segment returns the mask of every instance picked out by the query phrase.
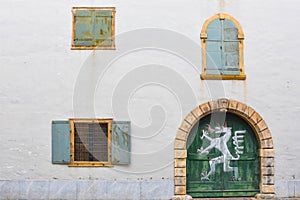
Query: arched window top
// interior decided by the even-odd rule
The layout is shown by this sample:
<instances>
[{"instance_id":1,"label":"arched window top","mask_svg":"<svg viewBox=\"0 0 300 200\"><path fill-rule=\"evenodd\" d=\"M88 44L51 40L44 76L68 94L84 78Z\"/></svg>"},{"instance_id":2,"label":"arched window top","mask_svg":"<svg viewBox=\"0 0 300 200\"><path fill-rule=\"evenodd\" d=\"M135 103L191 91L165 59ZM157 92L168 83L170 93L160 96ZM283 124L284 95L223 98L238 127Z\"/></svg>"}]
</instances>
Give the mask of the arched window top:
<instances>
[{"instance_id":1,"label":"arched window top","mask_svg":"<svg viewBox=\"0 0 300 200\"><path fill-rule=\"evenodd\" d=\"M240 24L236 19L231 16L227 14L219 13L207 19L203 25L201 33L201 39L206 39L208 34L207 33L208 29L212 28L210 27L221 25L221 20L224 20L224 22L226 25L226 27L235 27L237 30L238 35L238 39L244 39L244 34L242 28Z\"/></svg>"},{"instance_id":2,"label":"arched window top","mask_svg":"<svg viewBox=\"0 0 300 200\"><path fill-rule=\"evenodd\" d=\"M203 49L202 54L202 70L201 79L235 79L244 80L246 77L244 73L243 56L243 44L244 34L240 25L238 21L229 15L225 14L217 14L208 19L204 24L202 30L200 37L201 39Z\"/></svg>"},{"instance_id":3,"label":"arched window top","mask_svg":"<svg viewBox=\"0 0 300 200\"><path fill-rule=\"evenodd\" d=\"M222 32L224 36L224 40L237 40L238 38L238 31L235 24L231 21L227 19L222 20L216 19L215 19L208 25L207 30L207 40L222 40ZM223 32L222 28L223 30L224 28L224 34Z\"/></svg>"}]
</instances>

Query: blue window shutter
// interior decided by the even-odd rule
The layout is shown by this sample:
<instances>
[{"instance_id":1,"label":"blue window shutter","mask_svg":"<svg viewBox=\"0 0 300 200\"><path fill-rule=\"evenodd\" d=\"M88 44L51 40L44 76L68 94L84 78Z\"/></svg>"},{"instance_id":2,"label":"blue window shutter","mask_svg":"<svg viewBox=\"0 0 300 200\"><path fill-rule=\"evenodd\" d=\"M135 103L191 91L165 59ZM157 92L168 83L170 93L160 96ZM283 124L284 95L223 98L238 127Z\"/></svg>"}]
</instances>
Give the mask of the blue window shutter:
<instances>
[{"instance_id":1,"label":"blue window shutter","mask_svg":"<svg viewBox=\"0 0 300 200\"><path fill-rule=\"evenodd\" d=\"M97 10L96 9L95 14L94 33L96 42L98 45L105 46L111 46L112 44L112 19L113 15L111 10Z\"/></svg>"},{"instance_id":2,"label":"blue window shutter","mask_svg":"<svg viewBox=\"0 0 300 200\"><path fill-rule=\"evenodd\" d=\"M239 45L238 34L238 30L236 26L231 20L225 19L223 25L224 23L223 39L224 37L223 47L224 45L223 52L223 59L224 67L223 74L230 75L237 75L240 73L239 68Z\"/></svg>"},{"instance_id":3,"label":"blue window shutter","mask_svg":"<svg viewBox=\"0 0 300 200\"><path fill-rule=\"evenodd\" d=\"M112 124L112 133L111 156L111 160L112 164L130 164L130 160L131 142L130 134L131 132L131 125L129 121L113 121Z\"/></svg>"},{"instance_id":4,"label":"blue window shutter","mask_svg":"<svg viewBox=\"0 0 300 200\"><path fill-rule=\"evenodd\" d=\"M225 19L223 24L224 28L224 40L226 41L231 40L238 41L238 30L236 26L231 20Z\"/></svg>"},{"instance_id":5,"label":"blue window shutter","mask_svg":"<svg viewBox=\"0 0 300 200\"><path fill-rule=\"evenodd\" d=\"M221 45L222 45L221 41L207 41L206 44L206 65L207 69L206 69L208 74L220 74L220 70L222 70L222 58Z\"/></svg>"},{"instance_id":6,"label":"blue window shutter","mask_svg":"<svg viewBox=\"0 0 300 200\"><path fill-rule=\"evenodd\" d=\"M222 70L222 50L221 52L222 46L222 25L220 20L218 19L214 19L208 26L207 31L206 50L206 60L207 74L221 74L220 70Z\"/></svg>"},{"instance_id":7,"label":"blue window shutter","mask_svg":"<svg viewBox=\"0 0 300 200\"><path fill-rule=\"evenodd\" d=\"M55 164L69 164L70 162L70 126L69 121L52 121L52 163Z\"/></svg>"},{"instance_id":8,"label":"blue window shutter","mask_svg":"<svg viewBox=\"0 0 300 200\"><path fill-rule=\"evenodd\" d=\"M221 21L220 19L216 19L209 23L209 24L207 28L207 40L221 41L222 37L222 26Z\"/></svg>"},{"instance_id":9,"label":"blue window shutter","mask_svg":"<svg viewBox=\"0 0 300 200\"><path fill-rule=\"evenodd\" d=\"M235 24L231 20L227 19L214 19L208 26L207 30L206 49L206 60L207 74L233 75L240 75L239 62L239 49L238 30Z\"/></svg>"},{"instance_id":10,"label":"blue window shutter","mask_svg":"<svg viewBox=\"0 0 300 200\"><path fill-rule=\"evenodd\" d=\"M94 11L92 10L76 10L75 13L75 27L76 27L74 40L74 44L80 46L91 46L95 43L94 38L93 28L94 20Z\"/></svg>"}]
</instances>

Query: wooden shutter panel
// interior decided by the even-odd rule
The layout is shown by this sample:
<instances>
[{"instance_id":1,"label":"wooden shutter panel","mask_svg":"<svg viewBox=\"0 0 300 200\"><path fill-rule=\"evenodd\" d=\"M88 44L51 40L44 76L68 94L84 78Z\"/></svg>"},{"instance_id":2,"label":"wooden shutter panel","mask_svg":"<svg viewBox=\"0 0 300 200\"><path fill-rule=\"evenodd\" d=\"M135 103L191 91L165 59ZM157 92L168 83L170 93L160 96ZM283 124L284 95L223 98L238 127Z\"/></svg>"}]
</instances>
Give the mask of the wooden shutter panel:
<instances>
[{"instance_id":1,"label":"wooden shutter panel","mask_svg":"<svg viewBox=\"0 0 300 200\"><path fill-rule=\"evenodd\" d=\"M222 60L221 45L222 45L221 42L209 41L207 41L206 46L206 63L207 69L206 69L208 74L220 74L220 70L222 70Z\"/></svg>"},{"instance_id":2,"label":"wooden shutter panel","mask_svg":"<svg viewBox=\"0 0 300 200\"><path fill-rule=\"evenodd\" d=\"M69 164L70 162L70 126L69 121L52 121L52 163L55 164Z\"/></svg>"},{"instance_id":3,"label":"wooden shutter panel","mask_svg":"<svg viewBox=\"0 0 300 200\"><path fill-rule=\"evenodd\" d=\"M113 18L112 10L97 10L96 9L95 14L94 32L96 43L97 45L104 46L111 46L112 44L112 16Z\"/></svg>"},{"instance_id":4,"label":"wooden shutter panel","mask_svg":"<svg viewBox=\"0 0 300 200\"><path fill-rule=\"evenodd\" d=\"M206 50L206 60L207 74L220 74L220 70L222 69L222 53L221 48L222 50L222 29L221 20L217 19L213 21L208 25L207 31Z\"/></svg>"},{"instance_id":5,"label":"wooden shutter panel","mask_svg":"<svg viewBox=\"0 0 300 200\"><path fill-rule=\"evenodd\" d=\"M130 163L130 159L131 143L130 138L131 126L129 121L113 121L112 124L112 133L111 156L111 160L112 164L128 164Z\"/></svg>"},{"instance_id":6,"label":"wooden shutter panel","mask_svg":"<svg viewBox=\"0 0 300 200\"><path fill-rule=\"evenodd\" d=\"M224 28L223 35L224 41L223 46L224 44L223 59L223 64L224 68L223 73L229 75L236 75L240 74L239 65L239 45L238 34L238 30L235 24L231 21L225 18L224 23Z\"/></svg>"},{"instance_id":7,"label":"wooden shutter panel","mask_svg":"<svg viewBox=\"0 0 300 200\"><path fill-rule=\"evenodd\" d=\"M74 15L75 19L75 31L74 44L77 46L92 46L94 43L94 39L93 41L94 35L93 31L94 17L94 11L90 10L76 10Z\"/></svg>"}]
</instances>

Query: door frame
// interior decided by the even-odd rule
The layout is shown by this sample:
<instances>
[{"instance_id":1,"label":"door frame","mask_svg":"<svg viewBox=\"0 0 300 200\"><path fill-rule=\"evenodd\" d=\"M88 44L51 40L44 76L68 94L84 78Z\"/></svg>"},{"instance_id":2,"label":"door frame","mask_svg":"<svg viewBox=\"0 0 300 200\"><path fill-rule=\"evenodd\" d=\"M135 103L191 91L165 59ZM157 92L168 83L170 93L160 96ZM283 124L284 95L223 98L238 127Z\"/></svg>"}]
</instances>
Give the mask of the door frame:
<instances>
[{"instance_id":1,"label":"door frame","mask_svg":"<svg viewBox=\"0 0 300 200\"><path fill-rule=\"evenodd\" d=\"M179 200L183 200L191 198L186 192L186 160L187 154L186 143L190 132L194 125L205 116L215 112L228 112L237 115L246 121L252 128L255 133L258 143L260 175L260 181L259 185L260 191L254 198L263 198L267 197L270 198L275 197L274 188L274 149L272 136L268 127L262 117L252 108L243 103L233 100L223 98L221 99L213 100L202 104L198 106L187 115L180 126L176 135L174 147L174 199Z\"/></svg>"}]
</instances>

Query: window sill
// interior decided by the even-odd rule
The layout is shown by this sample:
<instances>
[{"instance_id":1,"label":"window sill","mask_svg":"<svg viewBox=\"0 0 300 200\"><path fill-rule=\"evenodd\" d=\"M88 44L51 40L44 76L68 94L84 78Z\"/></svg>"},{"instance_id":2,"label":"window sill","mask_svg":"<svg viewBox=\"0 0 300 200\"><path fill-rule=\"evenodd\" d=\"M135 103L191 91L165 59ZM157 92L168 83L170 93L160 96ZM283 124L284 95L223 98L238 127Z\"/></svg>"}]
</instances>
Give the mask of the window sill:
<instances>
[{"instance_id":1,"label":"window sill","mask_svg":"<svg viewBox=\"0 0 300 200\"><path fill-rule=\"evenodd\" d=\"M92 46L88 47L89 46L73 46L72 45L71 50L116 50L116 47L114 46L109 46L105 47L97 46L96 47Z\"/></svg>"},{"instance_id":2,"label":"window sill","mask_svg":"<svg viewBox=\"0 0 300 200\"><path fill-rule=\"evenodd\" d=\"M72 167L112 167L114 166L110 163L102 162L73 162L75 163L71 163L67 166Z\"/></svg>"},{"instance_id":3,"label":"window sill","mask_svg":"<svg viewBox=\"0 0 300 200\"><path fill-rule=\"evenodd\" d=\"M201 80L244 80L246 79L246 75L213 75L201 74L200 76Z\"/></svg>"}]
</instances>

